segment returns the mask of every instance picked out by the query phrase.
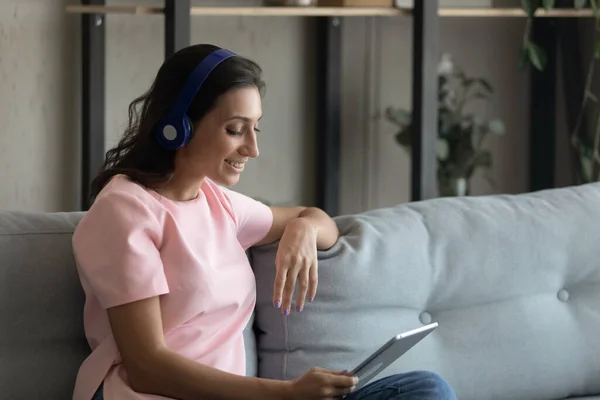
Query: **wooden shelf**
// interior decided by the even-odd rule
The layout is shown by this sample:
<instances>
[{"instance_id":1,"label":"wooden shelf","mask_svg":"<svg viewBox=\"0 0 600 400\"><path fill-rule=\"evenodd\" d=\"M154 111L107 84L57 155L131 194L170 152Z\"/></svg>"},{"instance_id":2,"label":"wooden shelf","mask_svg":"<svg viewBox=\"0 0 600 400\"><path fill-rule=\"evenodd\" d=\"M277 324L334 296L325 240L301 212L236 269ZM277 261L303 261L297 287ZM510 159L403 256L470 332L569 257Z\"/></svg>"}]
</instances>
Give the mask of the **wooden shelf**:
<instances>
[{"instance_id":1,"label":"wooden shelf","mask_svg":"<svg viewBox=\"0 0 600 400\"><path fill-rule=\"evenodd\" d=\"M191 15L232 16L395 16L410 15L410 11L393 8L387 8L381 7L377 8L355 7L274 7L267 6L263 7L204 7L200 6L191 8Z\"/></svg>"},{"instance_id":2,"label":"wooden shelf","mask_svg":"<svg viewBox=\"0 0 600 400\"><path fill-rule=\"evenodd\" d=\"M268 6L262 7L213 7L195 6L190 9L191 16L303 16L307 17L312 16L409 16L411 11L394 8L374 7L367 8L363 7L272 7ZM67 13L82 14L163 14L163 8L156 7L134 6L101 6L69 5L66 9Z\"/></svg>"},{"instance_id":3,"label":"wooden shelf","mask_svg":"<svg viewBox=\"0 0 600 400\"><path fill-rule=\"evenodd\" d=\"M194 16L321 16L407 16L411 16L411 10L394 8L337 7L212 7L195 6L191 8L190 13ZM102 6L80 5L68 5L65 10L69 13L81 14L163 14L163 8L159 7L137 6ZM439 13L440 17L526 17L525 12L519 8L440 8ZM589 9L578 10L574 9L558 9L547 11L540 8L536 13L536 17L593 17L593 12Z\"/></svg>"},{"instance_id":4,"label":"wooden shelf","mask_svg":"<svg viewBox=\"0 0 600 400\"><path fill-rule=\"evenodd\" d=\"M526 17L526 13L521 8L444 8L439 10L440 17ZM575 9L556 9L547 11L542 9L537 9L535 16L538 17L593 17L593 11L589 9L583 9L579 10Z\"/></svg>"},{"instance_id":5,"label":"wooden shelf","mask_svg":"<svg viewBox=\"0 0 600 400\"><path fill-rule=\"evenodd\" d=\"M80 14L163 14L164 12L162 7L134 6L104 6L82 5L67 5L66 9L67 13Z\"/></svg>"}]
</instances>

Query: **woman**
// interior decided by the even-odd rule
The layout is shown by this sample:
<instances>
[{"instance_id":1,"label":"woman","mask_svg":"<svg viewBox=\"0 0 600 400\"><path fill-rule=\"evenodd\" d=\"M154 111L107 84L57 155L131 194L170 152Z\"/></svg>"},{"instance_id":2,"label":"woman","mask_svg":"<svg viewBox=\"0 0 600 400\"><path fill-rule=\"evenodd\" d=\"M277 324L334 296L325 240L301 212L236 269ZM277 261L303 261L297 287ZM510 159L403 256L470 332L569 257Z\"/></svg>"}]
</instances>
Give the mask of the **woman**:
<instances>
[{"instance_id":1,"label":"woman","mask_svg":"<svg viewBox=\"0 0 600 400\"><path fill-rule=\"evenodd\" d=\"M317 249L328 249L336 243L339 233L333 220L318 208L272 208L226 188L237 183L247 161L258 156L257 137L263 87L259 65L212 45L197 45L183 49L165 62L148 92L131 103L129 127L120 143L108 152L104 166L92 185L93 204L74 232L73 247L86 300L84 322L92 353L79 369L73 400L105 399L110 400L149 399L299 399L332 399L352 392L356 379L344 372L312 369L296 380L282 381L245 377L243 331L255 305L255 280L244 251L251 246L279 241L273 303L285 316L291 312L293 288L298 284L297 311L301 311L307 298L312 300L317 290ZM452 389L439 376L424 372L389 377L353 392L348 399L454 399Z\"/></svg>"}]
</instances>

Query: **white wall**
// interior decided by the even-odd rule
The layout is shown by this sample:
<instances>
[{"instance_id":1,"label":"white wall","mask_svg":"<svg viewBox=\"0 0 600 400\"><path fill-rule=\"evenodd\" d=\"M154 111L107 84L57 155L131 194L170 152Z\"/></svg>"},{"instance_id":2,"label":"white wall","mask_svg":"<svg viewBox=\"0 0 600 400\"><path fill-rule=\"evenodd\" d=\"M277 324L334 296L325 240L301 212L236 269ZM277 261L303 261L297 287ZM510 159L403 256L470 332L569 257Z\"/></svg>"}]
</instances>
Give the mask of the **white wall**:
<instances>
[{"instance_id":1,"label":"white wall","mask_svg":"<svg viewBox=\"0 0 600 400\"><path fill-rule=\"evenodd\" d=\"M64 13L67 0L1 0L0 9L0 117L4 127L0 135L0 209L51 211L73 210L78 207L79 155L79 16ZM193 17L192 42L210 42L227 47L257 60L264 67L267 86L261 136L261 157L250 165L236 190L277 203L311 204L313 200L314 121L313 20L291 17L268 18L236 17ZM353 18L344 20L343 131L342 212L354 212L409 200L410 159L393 141L393 125L377 119L377 114L388 105L409 106L411 86L411 18ZM441 51L449 51L468 72L486 76L497 90L493 103L481 111L501 117L507 125L508 135L494 142L496 189L477 179L473 193L521 192L527 189L528 73L516 70L517 57L524 21L520 19L443 19L441 23ZM107 145L112 145L123 131L128 103L148 87L163 59L163 16L110 15L107 19ZM137 0L136 4L159 4L163 2ZM118 0L108 4L132 3Z\"/></svg>"},{"instance_id":2,"label":"white wall","mask_svg":"<svg viewBox=\"0 0 600 400\"><path fill-rule=\"evenodd\" d=\"M78 42L73 18L64 16L64 1L30 0L3 0L0 4L0 117L3 127L0 133L0 209L56 210L74 207L73 187L77 174L75 161L78 120L74 86L77 79L69 75L78 73L76 51Z\"/></svg>"}]
</instances>

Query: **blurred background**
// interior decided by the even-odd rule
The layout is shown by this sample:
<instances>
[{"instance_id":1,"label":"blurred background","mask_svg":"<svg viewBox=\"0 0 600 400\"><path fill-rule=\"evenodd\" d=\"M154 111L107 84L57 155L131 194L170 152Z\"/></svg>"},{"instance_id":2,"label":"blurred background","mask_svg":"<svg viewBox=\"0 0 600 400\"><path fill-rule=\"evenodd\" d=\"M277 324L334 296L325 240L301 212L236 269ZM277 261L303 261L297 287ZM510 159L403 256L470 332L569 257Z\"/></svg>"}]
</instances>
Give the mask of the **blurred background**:
<instances>
[{"instance_id":1,"label":"blurred background","mask_svg":"<svg viewBox=\"0 0 600 400\"><path fill-rule=\"evenodd\" d=\"M461 173L446 180L439 191L446 195L514 194L533 190L530 176L532 105L532 77L540 67L547 67L551 54L528 33L527 1L451 0L440 2L440 7L490 9L498 7L520 12L513 15L440 15L439 20L439 75L429 79L440 79L440 139L445 133L470 142L474 148L465 152L460 140L441 140L436 149L439 166L460 165ZM68 211L80 209L81 141L81 15L66 11L68 5L80 3L68 0L0 0L0 207L5 210ZM409 147L412 80L413 21L410 15L341 17L340 169L339 214L353 213L411 201L411 156ZM259 143L261 156L250 162L236 190L274 204L315 204L316 138L320 130L314 109L317 73L315 66L315 19L292 14L275 16L219 15L191 15L190 35L191 43L213 43L253 59L262 65L267 86ZM105 151L123 134L129 102L148 88L165 56L164 15L113 13L102 19L106 35L105 94ZM594 85L589 86L589 112L585 114L582 137L590 137L587 147L574 147L573 129L568 122L568 88L583 91L590 60L596 59L594 2L568 2L567 6L581 7L586 13L558 15L551 21L569 21L582 39L571 44L582 58L566 60L576 73L565 77L560 47L550 76L545 83L556 89L555 112L544 116L556 129L548 134L548 155L554 187L581 183L573 169L578 156L593 177L593 135L596 124ZM262 0L192 1L193 6L268 7ZM108 0L107 5L165 6L162 0ZM538 1L536 7L559 7L555 2ZM411 6L410 2L389 0L392 7ZM320 6L291 4L282 0L280 6L299 7Z\"/></svg>"}]
</instances>

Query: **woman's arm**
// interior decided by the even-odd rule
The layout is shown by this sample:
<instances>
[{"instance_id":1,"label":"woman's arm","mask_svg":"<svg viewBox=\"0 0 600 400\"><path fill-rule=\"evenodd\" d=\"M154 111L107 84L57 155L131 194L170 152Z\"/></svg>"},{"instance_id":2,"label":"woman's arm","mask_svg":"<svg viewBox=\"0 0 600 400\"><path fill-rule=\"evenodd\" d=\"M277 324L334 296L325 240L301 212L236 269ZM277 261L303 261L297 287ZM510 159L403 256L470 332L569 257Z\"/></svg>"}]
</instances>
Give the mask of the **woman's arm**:
<instances>
[{"instance_id":1,"label":"woman's arm","mask_svg":"<svg viewBox=\"0 0 600 400\"><path fill-rule=\"evenodd\" d=\"M298 293L296 305L296 309L299 313L304 308L306 296L311 302L316 295L318 283L318 269L317 250L326 250L332 247L339 238L340 234L335 221L323 211L317 208L295 207L286 208L280 207L271 207L273 218L272 227L264 239L257 243L257 245L264 245L281 239L275 261L276 269L273 296L274 307L281 308L284 315L288 315L291 311L293 293L298 282Z\"/></svg>"},{"instance_id":2,"label":"woman's arm","mask_svg":"<svg viewBox=\"0 0 600 400\"><path fill-rule=\"evenodd\" d=\"M159 395L184 400L276 400L288 398L288 393L291 389L289 381L280 381L241 376L224 372L201 364L180 355L168 349L165 343L158 296L107 309L113 334L121 355L132 388L137 392Z\"/></svg>"},{"instance_id":3,"label":"woman's arm","mask_svg":"<svg viewBox=\"0 0 600 400\"><path fill-rule=\"evenodd\" d=\"M280 240L287 228L303 231L302 230L314 229L316 234L316 245L319 250L326 250L330 248L335 244L339 237L339 231L334 220L319 208L311 207L270 207L273 214L273 223L271 228L265 238L255 245L262 245L271 243Z\"/></svg>"},{"instance_id":4,"label":"woman's arm","mask_svg":"<svg viewBox=\"0 0 600 400\"><path fill-rule=\"evenodd\" d=\"M281 381L235 375L198 363L170 350L165 344L159 299L157 296L107 309L113 334L132 388L136 392L158 395L179 400L321 400L337 398L352 392L357 382L357 378L346 373L314 368L295 380Z\"/></svg>"}]
</instances>

